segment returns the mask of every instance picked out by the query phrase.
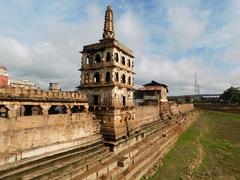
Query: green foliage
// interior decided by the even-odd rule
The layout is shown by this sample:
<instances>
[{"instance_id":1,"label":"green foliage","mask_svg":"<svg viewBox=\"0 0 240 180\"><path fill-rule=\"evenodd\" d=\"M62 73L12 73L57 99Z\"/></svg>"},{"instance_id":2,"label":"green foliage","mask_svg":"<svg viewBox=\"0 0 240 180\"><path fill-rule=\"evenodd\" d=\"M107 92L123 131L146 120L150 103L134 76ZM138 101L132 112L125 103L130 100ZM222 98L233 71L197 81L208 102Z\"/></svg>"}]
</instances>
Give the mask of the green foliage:
<instances>
[{"instance_id":1,"label":"green foliage","mask_svg":"<svg viewBox=\"0 0 240 180\"><path fill-rule=\"evenodd\" d=\"M135 100L136 99L142 99L143 97L143 93L142 93L139 91L135 90L133 94Z\"/></svg>"},{"instance_id":2,"label":"green foliage","mask_svg":"<svg viewBox=\"0 0 240 180\"><path fill-rule=\"evenodd\" d=\"M238 88L230 87L230 88L224 91L224 93L220 96L220 100L221 99L228 102L240 102L240 90Z\"/></svg>"}]
</instances>

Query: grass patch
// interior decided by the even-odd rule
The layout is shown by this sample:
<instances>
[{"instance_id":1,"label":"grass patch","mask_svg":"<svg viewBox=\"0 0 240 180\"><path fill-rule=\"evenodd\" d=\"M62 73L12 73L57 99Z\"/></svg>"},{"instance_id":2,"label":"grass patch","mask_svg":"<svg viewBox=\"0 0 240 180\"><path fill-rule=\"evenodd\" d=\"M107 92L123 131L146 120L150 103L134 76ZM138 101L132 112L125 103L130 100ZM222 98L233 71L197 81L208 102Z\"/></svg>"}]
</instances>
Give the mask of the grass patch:
<instances>
[{"instance_id":1,"label":"grass patch","mask_svg":"<svg viewBox=\"0 0 240 180\"><path fill-rule=\"evenodd\" d=\"M194 179L240 179L240 115L236 114L227 113L211 111L204 111L202 114L193 124L178 140L175 145L164 158L162 162L163 165L158 169L155 175L149 178L151 180L185 179L189 176ZM201 158L200 162L193 170L189 175L189 166L191 170L191 163ZM203 156L199 156L199 148L201 148Z\"/></svg>"}]
</instances>

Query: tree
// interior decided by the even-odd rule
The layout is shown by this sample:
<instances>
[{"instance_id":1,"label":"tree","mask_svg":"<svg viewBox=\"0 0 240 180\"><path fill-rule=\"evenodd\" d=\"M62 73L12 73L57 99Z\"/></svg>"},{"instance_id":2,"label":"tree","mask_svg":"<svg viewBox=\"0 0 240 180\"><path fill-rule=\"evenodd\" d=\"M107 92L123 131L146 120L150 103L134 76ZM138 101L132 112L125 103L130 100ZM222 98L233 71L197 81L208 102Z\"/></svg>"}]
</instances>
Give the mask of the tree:
<instances>
[{"instance_id":1,"label":"tree","mask_svg":"<svg viewBox=\"0 0 240 180\"><path fill-rule=\"evenodd\" d=\"M223 94L220 95L220 99L225 100L223 101L234 102L240 102L240 90L238 88L230 87L230 88L224 91Z\"/></svg>"}]
</instances>

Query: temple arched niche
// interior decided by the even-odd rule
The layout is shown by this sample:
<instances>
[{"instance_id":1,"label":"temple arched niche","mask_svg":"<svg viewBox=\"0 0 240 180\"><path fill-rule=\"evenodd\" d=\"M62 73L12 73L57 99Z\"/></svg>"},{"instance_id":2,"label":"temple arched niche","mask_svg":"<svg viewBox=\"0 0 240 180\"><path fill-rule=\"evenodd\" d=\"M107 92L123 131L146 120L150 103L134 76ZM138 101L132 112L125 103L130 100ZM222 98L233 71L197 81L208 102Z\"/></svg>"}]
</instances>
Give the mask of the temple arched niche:
<instances>
[{"instance_id":1,"label":"temple arched niche","mask_svg":"<svg viewBox=\"0 0 240 180\"><path fill-rule=\"evenodd\" d=\"M59 105L53 105L49 108L48 113L49 115L54 114L67 114L67 110L66 106L62 105L63 106Z\"/></svg>"},{"instance_id":2,"label":"temple arched niche","mask_svg":"<svg viewBox=\"0 0 240 180\"><path fill-rule=\"evenodd\" d=\"M119 62L119 57L118 53L114 53L114 60L117 62Z\"/></svg>"},{"instance_id":3,"label":"temple arched niche","mask_svg":"<svg viewBox=\"0 0 240 180\"><path fill-rule=\"evenodd\" d=\"M122 56L122 65L125 65L125 58L126 57Z\"/></svg>"},{"instance_id":4,"label":"temple arched niche","mask_svg":"<svg viewBox=\"0 0 240 180\"><path fill-rule=\"evenodd\" d=\"M5 105L0 105L0 118L7 118L10 116L8 114L9 110Z\"/></svg>"},{"instance_id":5,"label":"temple arched niche","mask_svg":"<svg viewBox=\"0 0 240 180\"><path fill-rule=\"evenodd\" d=\"M124 83L125 85L126 81L126 75L124 74L122 74L121 79L121 83Z\"/></svg>"},{"instance_id":6,"label":"temple arched niche","mask_svg":"<svg viewBox=\"0 0 240 180\"><path fill-rule=\"evenodd\" d=\"M97 54L95 57L95 63L100 63L101 62L101 58L100 54Z\"/></svg>"},{"instance_id":7,"label":"temple arched niche","mask_svg":"<svg viewBox=\"0 0 240 180\"><path fill-rule=\"evenodd\" d=\"M93 82L96 83L100 82L100 74L97 72L96 71L93 77Z\"/></svg>"},{"instance_id":8,"label":"temple arched niche","mask_svg":"<svg viewBox=\"0 0 240 180\"><path fill-rule=\"evenodd\" d=\"M84 76L84 83L88 83L89 81L89 74L87 72Z\"/></svg>"},{"instance_id":9,"label":"temple arched niche","mask_svg":"<svg viewBox=\"0 0 240 180\"><path fill-rule=\"evenodd\" d=\"M110 72L108 72L110 71L106 72L105 78L105 82L110 82L111 78Z\"/></svg>"},{"instance_id":10,"label":"temple arched niche","mask_svg":"<svg viewBox=\"0 0 240 180\"><path fill-rule=\"evenodd\" d=\"M85 64L90 64L90 56L88 55L87 54Z\"/></svg>"},{"instance_id":11,"label":"temple arched niche","mask_svg":"<svg viewBox=\"0 0 240 180\"><path fill-rule=\"evenodd\" d=\"M107 62L111 61L111 53L109 52L107 52L106 56L106 60Z\"/></svg>"}]
</instances>

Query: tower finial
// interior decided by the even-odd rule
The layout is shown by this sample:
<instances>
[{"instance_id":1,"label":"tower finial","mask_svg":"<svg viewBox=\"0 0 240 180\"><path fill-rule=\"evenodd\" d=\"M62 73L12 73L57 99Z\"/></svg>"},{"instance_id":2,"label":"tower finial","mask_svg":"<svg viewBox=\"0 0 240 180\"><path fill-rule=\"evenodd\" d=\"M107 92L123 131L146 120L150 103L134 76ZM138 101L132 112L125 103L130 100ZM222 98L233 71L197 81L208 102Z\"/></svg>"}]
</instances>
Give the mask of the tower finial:
<instances>
[{"instance_id":1,"label":"tower finial","mask_svg":"<svg viewBox=\"0 0 240 180\"><path fill-rule=\"evenodd\" d=\"M113 16L113 12L111 6L107 6L107 9L105 13L105 19L103 33L103 39L114 39L114 35L115 35L114 31Z\"/></svg>"}]
</instances>

